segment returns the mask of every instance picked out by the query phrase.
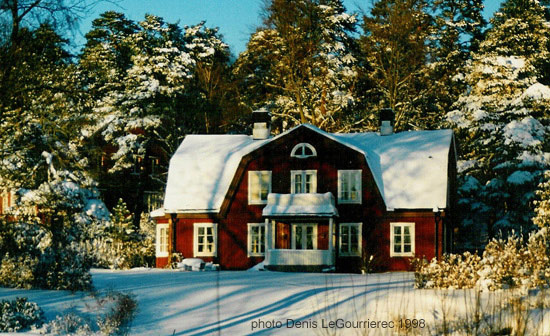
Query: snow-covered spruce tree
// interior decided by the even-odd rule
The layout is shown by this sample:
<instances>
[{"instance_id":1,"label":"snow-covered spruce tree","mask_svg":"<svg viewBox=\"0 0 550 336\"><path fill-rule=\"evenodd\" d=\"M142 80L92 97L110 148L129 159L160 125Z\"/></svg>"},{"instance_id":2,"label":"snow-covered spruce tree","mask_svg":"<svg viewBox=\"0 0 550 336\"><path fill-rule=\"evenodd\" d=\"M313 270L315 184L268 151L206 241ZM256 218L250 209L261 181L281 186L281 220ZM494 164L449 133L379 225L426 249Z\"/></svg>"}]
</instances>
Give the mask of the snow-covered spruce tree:
<instances>
[{"instance_id":1,"label":"snow-covered spruce tree","mask_svg":"<svg viewBox=\"0 0 550 336\"><path fill-rule=\"evenodd\" d=\"M154 165L166 161L186 133L197 131L195 120L201 111L199 107L200 101L206 99L201 91L193 84L197 64L201 64L203 70L220 59L228 56L227 47L220 39L215 29L206 29L203 23L181 30L178 26L164 22L162 18L148 15L137 26L120 14L108 12L94 22L94 28L87 36L89 40L81 58L81 65L88 71L90 84L97 98L93 111L94 125L82 131L84 138L95 145L98 153L97 161L102 161L109 170L105 175L101 170L98 175L105 181L102 186L116 196L111 205L121 196L127 201L134 216L134 227L139 229L139 220L144 209L144 191L162 191L163 181L154 177L160 167ZM101 69L101 77L94 74L96 67Z\"/></svg>"},{"instance_id":2,"label":"snow-covered spruce tree","mask_svg":"<svg viewBox=\"0 0 550 336\"><path fill-rule=\"evenodd\" d=\"M326 130L335 131L348 129L354 120L347 120L349 111L354 102L352 92L357 74L354 42L350 35L355 30L356 16L346 14L341 0L300 0L296 1L274 0L267 3L265 24L252 35L244 52L240 54L235 65L234 72L240 79L240 85L246 89L246 101L249 106L257 107L268 106L280 127L284 130L301 123L310 123Z\"/></svg>"},{"instance_id":3,"label":"snow-covered spruce tree","mask_svg":"<svg viewBox=\"0 0 550 336\"><path fill-rule=\"evenodd\" d=\"M444 123L446 114L452 105L464 91L466 86L463 79L464 68L471 52L478 50L479 44L483 37L482 31L486 24L482 14L484 6L481 0L435 0L433 4L433 26L429 39L429 60L427 66L429 79L426 86L426 93L423 100L419 105L425 116L431 116L426 119L425 128L438 128Z\"/></svg>"},{"instance_id":4,"label":"snow-covered spruce tree","mask_svg":"<svg viewBox=\"0 0 550 336\"><path fill-rule=\"evenodd\" d=\"M78 290L90 288L89 259L82 242L96 232L95 227L102 225L102 221L108 218L108 213L98 197L94 184L83 171L88 161L79 154L78 129L87 121L82 107L86 105L86 97L81 90L80 77L76 67L70 63L70 56L63 48L65 42L49 27L44 25L34 31L24 30L25 34L19 36L27 41L25 50L19 53L17 69L20 83L9 102L2 102L3 118L0 124L0 140L3 144L0 150L0 164L1 188L17 192L18 204L3 216L1 229L2 243L0 247L1 255L0 280L4 285L22 287L35 287Z\"/></svg>"},{"instance_id":5,"label":"snow-covered spruce tree","mask_svg":"<svg viewBox=\"0 0 550 336\"><path fill-rule=\"evenodd\" d=\"M458 142L461 146L459 202L464 240L474 245L469 248L480 248L488 237L494 237L501 232L505 235L511 231L526 232L532 229L533 203L535 192L545 170L550 165L550 153L548 145L550 96L550 88L544 84L545 75L541 66L548 57L548 23L545 19L546 10L535 0L509 0L504 3L501 11L497 13L492 21L493 26L468 65L465 77L468 88L455 104L455 109L446 116L457 132Z\"/></svg>"},{"instance_id":6,"label":"snow-covered spruce tree","mask_svg":"<svg viewBox=\"0 0 550 336\"><path fill-rule=\"evenodd\" d=\"M140 231L134 230L132 223L132 215L123 200L120 198L118 203L112 210L111 220L108 226L104 229L104 234L98 237L93 241L94 248L94 265L100 267L106 267L114 269L126 269L136 267L151 266L154 259L154 232L151 232L148 227L142 227L142 224L149 224L143 220L140 223Z\"/></svg>"}]
</instances>

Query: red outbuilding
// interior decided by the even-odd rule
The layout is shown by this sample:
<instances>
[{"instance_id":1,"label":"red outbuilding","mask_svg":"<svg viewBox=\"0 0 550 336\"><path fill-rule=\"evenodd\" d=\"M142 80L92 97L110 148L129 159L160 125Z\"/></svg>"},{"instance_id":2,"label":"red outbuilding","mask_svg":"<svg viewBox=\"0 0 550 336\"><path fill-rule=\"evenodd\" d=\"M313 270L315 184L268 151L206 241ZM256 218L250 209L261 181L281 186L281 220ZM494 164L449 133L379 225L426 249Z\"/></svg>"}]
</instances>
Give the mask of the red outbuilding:
<instances>
[{"instance_id":1,"label":"red outbuilding","mask_svg":"<svg viewBox=\"0 0 550 336\"><path fill-rule=\"evenodd\" d=\"M173 253L179 253L184 258L199 258L219 264L222 269L247 269L263 261L265 268L276 270L318 270L333 268L339 271L358 271L362 269L387 270L408 270L412 256L431 258L451 251L453 227L453 206L455 198L456 154L452 130L416 131L393 133L390 118L383 120L380 132L362 133L328 133L305 123L272 138L266 110L255 114L254 135L188 135L171 158L163 208L152 213L157 223L157 267L165 267Z\"/></svg>"}]
</instances>

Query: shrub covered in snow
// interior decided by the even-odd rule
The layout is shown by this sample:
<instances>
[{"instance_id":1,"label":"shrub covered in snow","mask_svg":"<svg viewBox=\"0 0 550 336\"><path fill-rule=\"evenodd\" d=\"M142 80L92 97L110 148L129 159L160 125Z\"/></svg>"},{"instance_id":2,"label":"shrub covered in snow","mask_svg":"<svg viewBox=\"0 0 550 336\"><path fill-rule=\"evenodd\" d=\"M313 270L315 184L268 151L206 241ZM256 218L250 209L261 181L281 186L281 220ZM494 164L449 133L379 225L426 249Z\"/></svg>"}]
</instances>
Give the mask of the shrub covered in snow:
<instances>
[{"instance_id":1,"label":"shrub covered in snow","mask_svg":"<svg viewBox=\"0 0 550 336\"><path fill-rule=\"evenodd\" d=\"M415 259L413 263L415 270L415 284L417 288L478 288L486 290L494 290L502 288L518 287L525 288L547 288L550 284L550 256L546 253L547 235L547 229L543 229L531 234L527 240L513 235L505 239L493 239L487 245L482 257L468 252L461 255L451 254L440 260L434 259L430 262L420 259Z\"/></svg>"},{"instance_id":2,"label":"shrub covered in snow","mask_svg":"<svg viewBox=\"0 0 550 336\"><path fill-rule=\"evenodd\" d=\"M70 312L63 315L59 315L53 320L48 323L42 328L41 332L50 335L93 336L91 335L104 336L126 335L129 333L131 324L135 316L137 309L137 302L132 295L118 292L111 292L104 296L97 297L96 301L97 307L93 307L102 312L106 306L111 308L104 314L99 314L85 319L74 313Z\"/></svg>"},{"instance_id":3,"label":"shrub covered in snow","mask_svg":"<svg viewBox=\"0 0 550 336\"><path fill-rule=\"evenodd\" d=\"M68 171L56 171L48 160L49 174L49 179L33 189L18 188L17 205L11 208L10 212L0 218L0 253L3 257L0 261L0 285L13 287L78 290L89 290L91 286L91 277L89 273L91 259L82 243L94 236L110 217L104 205L98 198L91 182Z\"/></svg>"},{"instance_id":4,"label":"shrub covered in snow","mask_svg":"<svg viewBox=\"0 0 550 336\"><path fill-rule=\"evenodd\" d=\"M155 252L154 247L154 223L148 215L142 213L139 231L137 231L132 227L133 218L124 201L120 199L117 205L113 210L111 221L101 234L96 237L88 248L93 255L94 261L94 266L115 269L127 269L137 267L147 267L153 265Z\"/></svg>"},{"instance_id":5,"label":"shrub covered in snow","mask_svg":"<svg viewBox=\"0 0 550 336\"><path fill-rule=\"evenodd\" d=\"M26 288L64 289L73 290L86 290L91 288L91 277L88 271L91 265L90 260L83 249L77 243L70 243L62 248L53 248L51 234L38 224L30 222L10 222L5 220L0 222L0 251L4 255L0 262L0 285L9 287Z\"/></svg>"},{"instance_id":6,"label":"shrub covered in snow","mask_svg":"<svg viewBox=\"0 0 550 336\"><path fill-rule=\"evenodd\" d=\"M43 324L44 314L41 308L35 303L27 301L27 298L18 298L12 301L2 300L0 303L0 331L5 332L15 332L27 329L33 327L39 327Z\"/></svg>"}]
</instances>

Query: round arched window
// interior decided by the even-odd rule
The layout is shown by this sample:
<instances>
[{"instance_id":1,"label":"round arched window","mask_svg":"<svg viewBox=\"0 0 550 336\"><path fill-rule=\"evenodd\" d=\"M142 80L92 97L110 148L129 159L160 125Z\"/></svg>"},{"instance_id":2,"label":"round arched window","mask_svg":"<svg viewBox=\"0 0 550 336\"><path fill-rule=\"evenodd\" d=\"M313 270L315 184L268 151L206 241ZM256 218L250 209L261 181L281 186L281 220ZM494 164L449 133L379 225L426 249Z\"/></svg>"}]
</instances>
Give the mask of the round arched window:
<instances>
[{"instance_id":1,"label":"round arched window","mask_svg":"<svg viewBox=\"0 0 550 336\"><path fill-rule=\"evenodd\" d=\"M299 143L292 149L291 153L291 157L302 158L306 158L310 157L317 156L317 154L316 150L311 144L307 143Z\"/></svg>"}]
</instances>

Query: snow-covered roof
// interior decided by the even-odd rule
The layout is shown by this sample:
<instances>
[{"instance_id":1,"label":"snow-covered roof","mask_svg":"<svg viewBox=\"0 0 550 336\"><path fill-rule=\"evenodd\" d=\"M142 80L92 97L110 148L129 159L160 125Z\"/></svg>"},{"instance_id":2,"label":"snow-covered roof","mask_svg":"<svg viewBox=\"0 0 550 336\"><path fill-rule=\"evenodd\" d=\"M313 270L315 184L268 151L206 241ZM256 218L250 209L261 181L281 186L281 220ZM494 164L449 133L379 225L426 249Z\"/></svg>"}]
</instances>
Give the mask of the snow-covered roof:
<instances>
[{"instance_id":1,"label":"snow-covered roof","mask_svg":"<svg viewBox=\"0 0 550 336\"><path fill-rule=\"evenodd\" d=\"M373 132L367 133L334 134L325 132L311 125L304 124L266 140L253 140L251 136L243 135L188 135L179 147L170 162L164 205L165 213L219 212L242 157L256 149L293 131L299 127L306 127L365 155L367 161L381 194L388 209L422 209L447 208L447 177L448 157L452 136L452 130L416 131L404 132L383 136Z\"/></svg>"},{"instance_id":2,"label":"snow-covered roof","mask_svg":"<svg viewBox=\"0 0 550 336\"><path fill-rule=\"evenodd\" d=\"M262 215L267 217L276 216L316 216L327 217L338 216L338 212L335 206L334 196L329 192L321 194L320 193L284 194L278 194L272 193L268 195L267 204L262 211Z\"/></svg>"},{"instance_id":3,"label":"snow-covered roof","mask_svg":"<svg viewBox=\"0 0 550 336\"><path fill-rule=\"evenodd\" d=\"M164 204L165 213L204 212L218 212L240 162L241 158L269 140L253 140L251 136L243 135L187 135L171 159L169 169Z\"/></svg>"},{"instance_id":4,"label":"snow-covered roof","mask_svg":"<svg viewBox=\"0 0 550 336\"><path fill-rule=\"evenodd\" d=\"M154 218L159 217L163 217L165 214L165 212L163 208L159 208L154 210L149 213L150 217Z\"/></svg>"},{"instance_id":5,"label":"snow-covered roof","mask_svg":"<svg viewBox=\"0 0 550 336\"><path fill-rule=\"evenodd\" d=\"M332 135L342 142L358 148L364 153L376 183L388 209L422 209L447 208L448 155L451 148L452 130L432 130L430 131L415 131L395 133L391 135L381 136L377 133L360 133L338 134Z\"/></svg>"}]
</instances>

